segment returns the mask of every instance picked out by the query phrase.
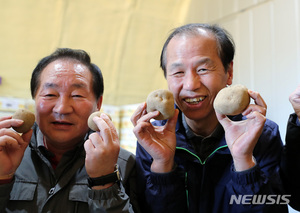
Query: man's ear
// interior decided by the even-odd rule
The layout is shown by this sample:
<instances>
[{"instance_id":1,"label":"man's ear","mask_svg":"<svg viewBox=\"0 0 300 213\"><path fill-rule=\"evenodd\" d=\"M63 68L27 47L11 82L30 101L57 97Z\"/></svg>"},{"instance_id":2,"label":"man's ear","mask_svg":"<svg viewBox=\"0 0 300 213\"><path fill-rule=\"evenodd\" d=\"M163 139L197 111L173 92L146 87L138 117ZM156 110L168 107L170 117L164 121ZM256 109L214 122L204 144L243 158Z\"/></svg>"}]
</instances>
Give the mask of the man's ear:
<instances>
[{"instance_id":1,"label":"man's ear","mask_svg":"<svg viewBox=\"0 0 300 213\"><path fill-rule=\"evenodd\" d=\"M103 96L102 96L98 99L97 104L97 110L99 111L101 109L103 98Z\"/></svg>"},{"instance_id":2,"label":"man's ear","mask_svg":"<svg viewBox=\"0 0 300 213\"><path fill-rule=\"evenodd\" d=\"M233 60L229 65L228 69L227 70L227 74L228 76L227 81L227 85L231 85L233 81Z\"/></svg>"}]
</instances>

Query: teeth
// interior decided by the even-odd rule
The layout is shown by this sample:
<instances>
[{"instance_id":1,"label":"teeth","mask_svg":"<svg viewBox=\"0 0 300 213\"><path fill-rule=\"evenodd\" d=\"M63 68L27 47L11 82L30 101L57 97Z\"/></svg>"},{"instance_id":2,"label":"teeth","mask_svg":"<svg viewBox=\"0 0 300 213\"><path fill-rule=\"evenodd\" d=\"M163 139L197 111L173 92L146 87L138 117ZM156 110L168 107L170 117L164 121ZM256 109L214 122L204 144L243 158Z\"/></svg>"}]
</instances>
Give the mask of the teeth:
<instances>
[{"instance_id":1,"label":"teeth","mask_svg":"<svg viewBox=\"0 0 300 213\"><path fill-rule=\"evenodd\" d=\"M189 103L195 102L199 102L204 100L206 98L204 97L201 97L197 98L188 98L184 100Z\"/></svg>"}]
</instances>

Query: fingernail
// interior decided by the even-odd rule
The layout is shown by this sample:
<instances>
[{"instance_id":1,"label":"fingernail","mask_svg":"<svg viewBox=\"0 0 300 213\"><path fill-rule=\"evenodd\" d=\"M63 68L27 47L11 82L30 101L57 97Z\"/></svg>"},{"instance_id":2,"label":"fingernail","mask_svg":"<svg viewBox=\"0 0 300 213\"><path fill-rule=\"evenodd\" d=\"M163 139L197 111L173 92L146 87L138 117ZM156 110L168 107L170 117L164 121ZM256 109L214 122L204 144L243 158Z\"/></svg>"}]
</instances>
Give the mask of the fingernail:
<instances>
[{"instance_id":1,"label":"fingernail","mask_svg":"<svg viewBox=\"0 0 300 213\"><path fill-rule=\"evenodd\" d=\"M24 121L19 119L17 119L17 123L20 124L24 123Z\"/></svg>"}]
</instances>

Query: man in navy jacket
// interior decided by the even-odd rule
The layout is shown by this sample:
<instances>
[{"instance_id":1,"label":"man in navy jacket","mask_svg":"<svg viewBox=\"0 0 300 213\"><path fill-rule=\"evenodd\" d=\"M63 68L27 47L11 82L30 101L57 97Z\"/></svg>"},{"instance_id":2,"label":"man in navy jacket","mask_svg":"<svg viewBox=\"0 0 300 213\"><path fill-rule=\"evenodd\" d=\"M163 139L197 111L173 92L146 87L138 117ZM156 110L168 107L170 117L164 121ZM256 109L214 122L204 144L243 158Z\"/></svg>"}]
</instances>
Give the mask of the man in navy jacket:
<instances>
[{"instance_id":1,"label":"man in navy jacket","mask_svg":"<svg viewBox=\"0 0 300 213\"><path fill-rule=\"evenodd\" d=\"M283 151L281 166L282 166L283 176L287 194L291 194L290 205L296 210L300 211L300 185L299 181L300 161L299 155L300 145L300 84L293 93L292 92L289 98L291 104L295 112L290 115L287 126L286 139L286 144Z\"/></svg>"},{"instance_id":2,"label":"man in navy jacket","mask_svg":"<svg viewBox=\"0 0 300 213\"><path fill-rule=\"evenodd\" d=\"M215 25L201 24L189 24L175 29L166 40L161 55L161 65L168 84L168 88L173 94L175 100L176 108L174 116L166 121L155 121L152 125L149 121L159 115L158 111L146 113L146 103L141 104L132 116L131 120L134 126L134 132L138 140L136 155L140 204L144 207L143 212L211 212L287 212L288 196L282 194L281 180L279 174L280 155L282 150L282 144L277 125L265 117L267 106L259 93L249 90L248 93L255 103L250 105L241 115L230 117L216 113L213 107L213 102L216 95L222 88L232 84L233 71L234 44L230 35L223 29Z\"/></svg>"}]
</instances>

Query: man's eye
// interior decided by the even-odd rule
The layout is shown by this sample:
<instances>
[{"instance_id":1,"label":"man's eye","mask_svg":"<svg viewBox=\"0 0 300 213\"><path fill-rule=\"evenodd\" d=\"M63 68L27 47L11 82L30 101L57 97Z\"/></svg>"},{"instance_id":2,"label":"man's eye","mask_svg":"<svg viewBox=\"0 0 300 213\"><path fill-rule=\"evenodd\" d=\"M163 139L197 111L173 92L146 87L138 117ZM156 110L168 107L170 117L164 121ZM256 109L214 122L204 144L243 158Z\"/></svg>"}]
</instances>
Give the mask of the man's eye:
<instances>
[{"instance_id":1,"label":"man's eye","mask_svg":"<svg viewBox=\"0 0 300 213\"><path fill-rule=\"evenodd\" d=\"M198 68L197 73L203 74L208 72L210 70L203 68L199 69Z\"/></svg>"},{"instance_id":2,"label":"man's eye","mask_svg":"<svg viewBox=\"0 0 300 213\"><path fill-rule=\"evenodd\" d=\"M174 72L173 75L176 76L183 75L185 73L182 71L176 71L178 72Z\"/></svg>"},{"instance_id":3,"label":"man's eye","mask_svg":"<svg viewBox=\"0 0 300 213\"><path fill-rule=\"evenodd\" d=\"M49 97L55 97L55 95L53 94L47 94L44 96Z\"/></svg>"},{"instance_id":4,"label":"man's eye","mask_svg":"<svg viewBox=\"0 0 300 213\"><path fill-rule=\"evenodd\" d=\"M84 97L81 95L72 95L72 97L79 98Z\"/></svg>"}]
</instances>

